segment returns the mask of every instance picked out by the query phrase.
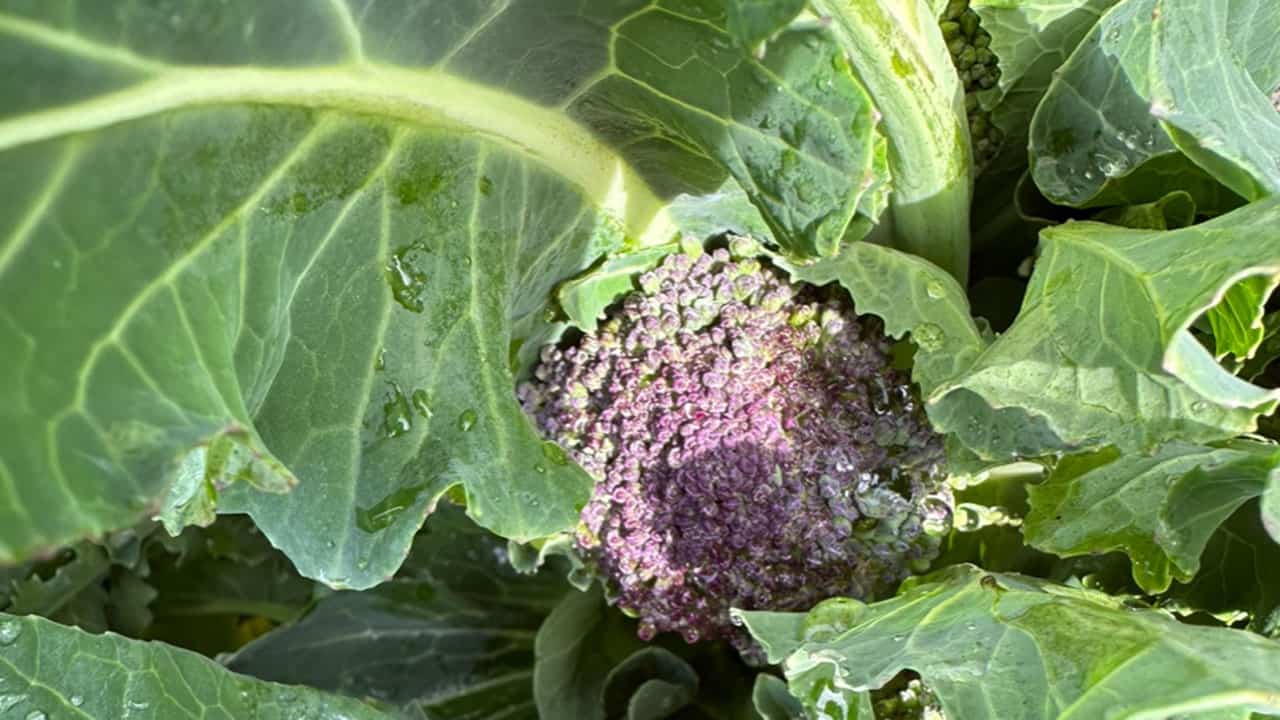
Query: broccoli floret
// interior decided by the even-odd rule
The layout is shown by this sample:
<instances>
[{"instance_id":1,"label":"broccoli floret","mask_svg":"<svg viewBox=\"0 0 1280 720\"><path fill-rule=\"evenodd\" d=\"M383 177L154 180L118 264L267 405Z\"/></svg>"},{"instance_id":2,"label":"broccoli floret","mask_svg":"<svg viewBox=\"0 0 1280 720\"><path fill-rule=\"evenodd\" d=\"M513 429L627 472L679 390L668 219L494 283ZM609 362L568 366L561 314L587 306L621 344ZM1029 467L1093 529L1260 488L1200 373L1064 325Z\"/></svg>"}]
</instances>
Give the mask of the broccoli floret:
<instances>
[{"instance_id":1,"label":"broccoli floret","mask_svg":"<svg viewBox=\"0 0 1280 720\"><path fill-rule=\"evenodd\" d=\"M980 174L999 152L1004 141L1004 133L992 124L990 112L981 107L977 96L980 91L995 87L1001 75L997 57L990 48L991 36L981 25L981 18L970 6L970 0L949 0L940 20L940 26L954 64L964 86L965 105L973 148L975 169Z\"/></svg>"},{"instance_id":2,"label":"broccoli floret","mask_svg":"<svg viewBox=\"0 0 1280 720\"><path fill-rule=\"evenodd\" d=\"M722 249L697 257L676 253L639 279L640 290L629 294L599 330L567 348L547 346L532 381L518 387L519 399L544 434L557 442L598 481L577 527L576 544L587 563L605 580L619 607L640 620L639 635L647 640L659 632L677 631L689 642L723 637L748 652L750 636L730 623L729 608L801 610L833 595L866 598L889 592L912 570L920 570L937 554L938 535L949 527L952 502L939 471L943 448L915 399L907 375L890 368L890 344L874 318L857 316L847 300L832 299L812 287L791 285L776 269L753 258L735 259Z\"/></svg>"}]
</instances>

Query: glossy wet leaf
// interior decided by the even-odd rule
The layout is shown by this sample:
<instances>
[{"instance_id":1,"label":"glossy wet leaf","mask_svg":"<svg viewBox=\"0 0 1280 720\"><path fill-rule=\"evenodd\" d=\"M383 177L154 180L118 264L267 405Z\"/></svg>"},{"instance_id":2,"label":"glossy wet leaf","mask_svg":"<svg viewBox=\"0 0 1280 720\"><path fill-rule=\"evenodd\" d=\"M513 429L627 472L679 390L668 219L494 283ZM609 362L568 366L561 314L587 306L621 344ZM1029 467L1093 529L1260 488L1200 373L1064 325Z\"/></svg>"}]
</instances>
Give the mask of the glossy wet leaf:
<instances>
[{"instance_id":1,"label":"glossy wet leaf","mask_svg":"<svg viewBox=\"0 0 1280 720\"><path fill-rule=\"evenodd\" d=\"M904 669L915 670L937 694L948 717L1012 720L1037 718L1248 717L1249 712L1280 712L1280 683L1272 669L1280 665L1280 644L1261 636L1224 628L1184 625L1160 611L1128 608L1119 600L1097 592L1065 587L1025 576L989 573L972 566L955 566L905 586L897 597L873 604L836 633L806 637L807 617L801 613L741 613L749 629L769 648L771 660L782 662L794 695L802 696L824 680L848 698L861 691L881 687Z\"/></svg>"},{"instance_id":2,"label":"glossy wet leaf","mask_svg":"<svg viewBox=\"0 0 1280 720\"><path fill-rule=\"evenodd\" d=\"M0 58L22 58L1 83L0 148L7 171L0 183L0 498L0 563L159 513L170 529L210 522L214 510L248 512L305 575L338 587L368 587L394 573L429 508L447 487L462 486L471 516L502 535L526 541L570 527L591 483L572 463L539 472L541 442L512 397L511 349L543 337L553 288L606 253L670 240L676 228L665 211L665 197L716 191L730 178L742 184L780 243L796 252L833 252L856 214L865 230L884 203L883 153L868 95L840 62L837 40L817 26L790 23L788 14L741 6L755 33L772 23L770 52L761 58L730 41L725 8L692 6L679 13L642 0L612 0L549 13L545 3L452 2L448 10L424 0L364 4L342 0L289 9L242 1L218 4L149 1L67 14L50 4L11 3L0 8Z\"/></svg>"},{"instance_id":3,"label":"glossy wet leaf","mask_svg":"<svg viewBox=\"0 0 1280 720\"><path fill-rule=\"evenodd\" d=\"M237 720L247 717L282 720L305 717L320 720L390 720L393 716L359 701L307 688L264 682L231 672L208 658L164 644L131 640L112 634L94 635L35 616L19 617L0 613L0 716L26 718L88 717L99 718L151 717L172 719Z\"/></svg>"},{"instance_id":4,"label":"glossy wet leaf","mask_svg":"<svg viewBox=\"0 0 1280 720\"><path fill-rule=\"evenodd\" d=\"M1135 454L1121 456L1113 451L1063 459L1044 482L1029 489L1031 508L1023 528L1028 542L1040 550L1067 557L1122 549L1132 560L1134 578L1145 591L1154 594L1167 590L1172 580L1189 582L1201 568L1201 555L1214 532L1242 503L1262 493L1274 477L1280 477L1280 447L1240 441L1220 448L1177 443L1167 444L1150 456Z\"/></svg>"},{"instance_id":5,"label":"glossy wet leaf","mask_svg":"<svg viewBox=\"0 0 1280 720\"><path fill-rule=\"evenodd\" d=\"M1005 133L1005 143L1000 155L987 172L998 173L1013 171L1020 174L1027 164L1026 146L1032 115L1051 82L1054 71L1064 63L1088 31L1117 0L974 0L970 5L982 20L982 28L991 34L990 48L999 60L1001 75L996 88L980 93L980 104L992 111L992 122Z\"/></svg>"},{"instance_id":6,"label":"glossy wet leaf","mask_svg":"<svg viewBox=\"0 0 1280 720\"><path fill-rule=\"evenodd\" d=\"M1226 439L1254 429L1257 417L1274 411L1280 393L1247 383L1223 369L1187 328L1242 278L1260 277L1273 284L1280 273L1280 202L1269 198L1200 225L1165 232L1123 229L1096 223L1069 223L1043 231L1039 256L1018 319L959 376L930 393L930 417L939 429L955 433L964 444L984 457L1036 456L1049 452L1117 446L1123 451L1147 451L1169 440L1202 442Z\"/></svg>"},{"instance_id":7,"label":"glossy wet leaf","mask_svg":"<svg viewBox=\"0 0 1280 720\"><path fill-rule=\"evenodd\" d=\"M1280 191L1280 119L1270 98L1280 81L1280 58L1271 39L1280 23L1280 5L1246 0L1203 3L1192 0L1130 0L1116 6L1095 27L1052 84L1035 117L1030 139L1035 181L1050 199L1069 205L1089 206L1150 200L1178 188L1192 191L1201 207L1223 207L1222 193L1203 181L1187 184L1195 169L1249 201Z\"/></svg>"}]
</instances>

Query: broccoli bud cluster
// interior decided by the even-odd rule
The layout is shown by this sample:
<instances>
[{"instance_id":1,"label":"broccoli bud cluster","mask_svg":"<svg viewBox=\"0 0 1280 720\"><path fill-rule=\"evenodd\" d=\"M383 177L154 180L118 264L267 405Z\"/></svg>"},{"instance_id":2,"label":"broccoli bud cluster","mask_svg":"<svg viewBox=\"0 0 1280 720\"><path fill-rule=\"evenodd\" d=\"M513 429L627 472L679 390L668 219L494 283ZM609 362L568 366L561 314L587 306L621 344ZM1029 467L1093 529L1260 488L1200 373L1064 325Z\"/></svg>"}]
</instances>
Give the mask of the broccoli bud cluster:
<instances>
[{"instance_id":1,"label":"broccoli bud cluster","mask_svg":"<svg viewBox=\"0 0 1280 720\"><path fill-rule=\"evenodd\" d=\"M997 155L1004 141L1004 133L992 124L990 112L981 108L978 98L979 91L995 87L1001 75L997 57L990 48L991 36L981 25L980 17L970 6L970 0L949 0L940 21L940 27L953 61L964 87L965 105L974 153L975 166L979 174Z\"/></svg>"},{"instance_id":2,"label":"broccoli bud cluster","mask_svg":"<svg viewBox=\"0 0 1280 720\"><path fill-rule=\"evenodd\" d=\"M546 346L532 380L518 387L519 400L544 434L557 442L598 481L580 519L575 542L585 561L603 578L620 608L640 619L640 637L679 631L688 642L725 637L746 651L750 637L730 623L729 608L801 610L831 596L869 597L891 591L904 576L927 565L951 519L951 497L940 476L942 447L913 396L908 377L890 366L890 344L874 318L857 316L848 301L826 298L815 288L791 285L773 267L720 250L696 256L675 253L639 279L640 290L627 295L611 318L571 347Z\"/></svg>"}]
</instances>

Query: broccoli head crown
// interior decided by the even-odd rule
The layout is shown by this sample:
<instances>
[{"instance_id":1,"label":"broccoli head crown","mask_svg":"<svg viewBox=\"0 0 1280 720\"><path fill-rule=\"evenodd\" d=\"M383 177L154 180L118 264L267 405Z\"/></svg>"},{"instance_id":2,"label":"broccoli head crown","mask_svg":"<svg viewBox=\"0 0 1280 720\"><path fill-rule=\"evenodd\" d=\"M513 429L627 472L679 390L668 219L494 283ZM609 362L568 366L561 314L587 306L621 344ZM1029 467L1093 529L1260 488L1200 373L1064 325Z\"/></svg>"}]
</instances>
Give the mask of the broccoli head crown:
<instances>
[{"instance_id":1,"label":"broccoli head crown","mask_svg":"<svg viewBox=\"0 0 1280 720\"><path fill-rule=\"evenodd\" d=\"M970 6L970 0L949 0L940 19L940 27L952 59L964 87L965 104L977 173L982 172L998 154L1005 139L1002 131L991 122L991 113L980 106L978 93L995 87L1001 75L997 57L990 48L991 36L981 25L981 18Z\"/></svg>"},{"instance_id":2,"label":"broccoli head crown","mask_svg":"<svg viewBox=\"0 0 1280 720\"><path fill-rule=\"evenodd\" d=\"M520 385L518 398L544 434L556 441L598 481L575 535L584 560L604 579L621 609L640 618L640 637L676 630L688 641L726 637L745 650L751 646L747 633L731 625L728 609L803 609L831 596L867 597L891 590L913 568L918 569L936 554L938 533L950 523L951 499L940 478L941 445L914 399L907 376L889 367L890 345L874 319L855 315L848 301L823 300L817 289L793 287L775 270L754 259L737 259L723 249L696 257L676 253L639 279L641 290L627 296L614 316L571 348L545 347L533 381Z\"/></svg>"}]
</instances>

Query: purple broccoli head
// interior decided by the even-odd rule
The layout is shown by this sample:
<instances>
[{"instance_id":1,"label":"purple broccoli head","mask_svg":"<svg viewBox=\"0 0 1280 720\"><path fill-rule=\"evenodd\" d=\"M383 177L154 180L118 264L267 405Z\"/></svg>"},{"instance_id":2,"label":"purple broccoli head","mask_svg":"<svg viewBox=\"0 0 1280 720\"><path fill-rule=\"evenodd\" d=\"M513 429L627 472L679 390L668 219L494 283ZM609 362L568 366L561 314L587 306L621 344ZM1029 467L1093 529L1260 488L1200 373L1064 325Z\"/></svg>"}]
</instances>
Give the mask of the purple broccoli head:
<instances>
[{"instance_id":1,"label":"purple broccoli head","mask_svg":"<svg viewBox=\"0 0 1280 720\"><path fill-rule=\"evenodd\" d=\"M750 638L730 623L729 608L799 610L831 596L872 597L890 590L913 569L920 570L937 553L938 535L949 524L951 500L938 471L943 449L913 396L908 377L890 367L890 344L874 318L857 316L847 300L824 299L819 289L791 285L772 267L719 250L696 257L676 253L639 279L641 290L629 294L599 330L567 348L545 347L533 381L520 385L518 398L544 434L557 442L598 481L575 535L584 560L604 579L621 609L639 618L641 638L673 630L690 642L722 637L747 650Z\"/></svg>"}]
</instances>

